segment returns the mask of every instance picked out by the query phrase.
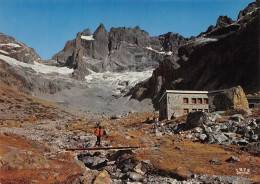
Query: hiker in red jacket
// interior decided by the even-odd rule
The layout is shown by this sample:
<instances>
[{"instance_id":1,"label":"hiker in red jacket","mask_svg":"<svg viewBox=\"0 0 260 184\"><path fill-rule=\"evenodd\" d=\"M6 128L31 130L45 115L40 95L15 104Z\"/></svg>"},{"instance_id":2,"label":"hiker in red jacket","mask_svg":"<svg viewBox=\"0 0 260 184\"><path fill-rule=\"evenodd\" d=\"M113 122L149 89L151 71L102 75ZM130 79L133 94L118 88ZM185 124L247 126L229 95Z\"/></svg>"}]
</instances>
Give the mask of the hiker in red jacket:
<instances>
[{"instance_id":1,"label":"hiker in red jacket","mask_svg":"<svg viewBox=\"0 0 260 184\"><path fill-rule=\"evenodd\" d=\"M96 140L95 147L96 145L101 146L101 142L102 132L102 127L100 126L95 128L95 133L94 133L97 137L97 142Z\"/></svg>"}]
</instances>

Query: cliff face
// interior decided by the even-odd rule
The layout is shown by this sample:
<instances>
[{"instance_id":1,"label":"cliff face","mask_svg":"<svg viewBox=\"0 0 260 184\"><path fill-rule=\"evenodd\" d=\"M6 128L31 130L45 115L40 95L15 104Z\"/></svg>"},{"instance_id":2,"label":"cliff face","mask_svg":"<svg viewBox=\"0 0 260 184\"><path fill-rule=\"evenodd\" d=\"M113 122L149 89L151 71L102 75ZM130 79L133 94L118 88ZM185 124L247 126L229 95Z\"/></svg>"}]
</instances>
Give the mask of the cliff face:
<instances>
[{"instance_id":1,"label":"cliff face","mask_svg":"<svg viewBox=\"0 0 260 184\"><path fill-rule=\"evenodd\" d=\"M255 92L260 90L259 83L259 10L256 5L256 3L252 3L245 10L240 12L239 19L235 22L230 19L231 18L221 16L218 20L216 26L210 26L206 32L202 33L197 38L192 38L184 45L178 49L178 54L173 55L160 63L159 67L155 69L152 76L147 83L142 86L147 89L144 94L140 94L140 90L136 92L143 98L150 97L154 99L158 99L166 89L200 90L212 90L229 88L240 85L245 91L247 93ZM249 9L252 11L247 11Z\"/></svg>"},{"instance_id":2,"label":"cliff face","mask_svg":"<svg viewBox=\"0 0 260 184\"><path fill-rule=\"evenodd\" d=\"M29 87L28 84L27 80L20 74L11 66L5 62L1 59L0 60L0 82L1 82L7 85L12 87L13 88L26 92L28 92L27 88Z\"/></svg>"},{"instance_id":3,"label":"cliff face","mask_svg":"<svg viewBox=\"0 0 260 184\"><path fill-rule=\"evenodd\" d=\"M12 67L12 66L5 62L5 58L12 58L16 60L19 60L22 64L26 65L28 64L41 63L42 61L40 57L35 51L35 50L31 48L26 46L24 43L16 41L13 37L5 35L1 33L0 34L0 82L1 82L16 89L29 93L31 86L26 78L27 77L27 73L23 72L19 72Z\"/></svg>"},{"instance_id":4,"label":"cliff face","mask_svg":"<svg viewBox=\"0 0 260 184\"><path fill-rule=\"evenodd\" d=\"M96 72L113 71L111 72L134 71L142 71L152 69L158 67L158 63L162 60L178 50L179 47L185 43L186 39L178 34L169 33L155 37L150 37L147 31L141 30L139 26L132 28L121 27L117 28L111 28L108 33L103 24L100 25L92 36L88 28L81 33L78 33L76 38L72 41L68 41L62 51L53 56L51 63L55 63L60 66L68 66L74 68L77 64L76 58L74 57L73 53L78 53L79 49L82 53L82 60L85 64L87 68ZM87 75L87 73L83 73L83 75Z\"/></svg>"}]
</instances>

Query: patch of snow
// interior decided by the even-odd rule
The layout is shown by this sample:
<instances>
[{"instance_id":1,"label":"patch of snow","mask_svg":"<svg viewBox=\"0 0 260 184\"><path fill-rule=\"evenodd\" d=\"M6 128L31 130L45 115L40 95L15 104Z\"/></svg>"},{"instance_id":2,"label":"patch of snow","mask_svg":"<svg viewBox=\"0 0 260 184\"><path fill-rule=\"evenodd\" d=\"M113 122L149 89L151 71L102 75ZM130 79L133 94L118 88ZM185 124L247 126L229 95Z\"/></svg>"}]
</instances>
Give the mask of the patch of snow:
<instances>
[{"instance_id":1,"label":"patch of snow","mask_svg":"<svg viewBox=\"0 0 260 184\"><path fill-rule=\"evenodd\" d=\"M167 55L172 55L172 52L170 51L165 54Z\"/></svg>"},{"instance_id":2,"label":"patch of snow","mask_svg":"<svg viewBox=\"0 0 260 184\"><path fill-rule=\"evenodd\" d=\"M201 37L197 37L199 38L195 38L195 40L191 40L185 43L184 45L187 45L191 43L201 44L209 42L213 42L218 41L218 39L214 37L215 38L209 38Z\"/></svg>"},{"instance_id":3,"label":"patch of snow","mask_svg":"<svg viewBox=\"0 0 260 184\"><path fill-rule=\"evenodd\" d=\"M7 54L8 56L9 53L5 51L0 49L0 52L4 54Z\"/></svg>"},{"instance_id":4,"label":"patch of snow","mask_svg":"<svg viewBox=\"0 0 260 184\"><path fill-rule=\"evenodd\" d=\"M13 43L4 43L0 44L0 46L7 46L17 48L22 47L20 45Z\"/></svg>"},{"instance_id":5,"label":"patch of snow","mask_svg":"<svg viewBox=\"0 0 260 184\"><path fill-rule=\"evenodd\" d=\"M155 50L151 48L153 47L145 47L149 50L150 50L154 51Z\"/></svg>"},{"instance_id":6,"label":"patch of snow","mask_svg":"<svg viewBox=\"0 0 260 184\"><path fill-rule=\"evenodd\" d=\"M94 40L93 35L89 35L91 36L81 36L81 39L88 40L88 41L93 40Z\"/></svg>"},{"instance_id":7,"label":"patch of snow","mask_svg":"<svg viewBox=\"0 0 260 184\"><path fill-rule=\"evenodd\" d=\"M66 67L62 67L50 66L38 63L39 62L34 62L34 64L31 64L20 62L17 60L13 58L7 56L1 55L0 54L0 59L2 59L8 63L9 64L13 66L21 67L30 68L36 71L36 72L45 74L52 73L56 73L60 74L65 75L71 74L74 70Z\"/></svg>"},{"instance_id":8,"label":"patch of snow","mask_svg":"<svg viewBox=\"0 0 260 184\"><path fill-rule=\"evenodd\" d=\"M218 41L218 39L224 38L234 33L236 31L232 31L228 32L228 33L217 36L207 37L208 38L201 36L203 37L196 38L195 41L200 43L209 42L213 42Z\"/></svg>"},{"instance_id":9,"label":"patch of snow","mask_svg":"<svg viewBox=\"0 0 260 184\"><path fill-rule=\"evenodd\" d=\"M156 50L154 50L154 49L150 47L146 47L146 49L153 51L159 54L167 55L171 55L172 54L167 54L170 52L165 53L167 52L160 52Z\"/></svg>"},{"instance_id":10,"label":"patch of snow","mask_svg":"<svg viewBox=\"0 0 260 184\"><path fill-rule=\"evenodd\" d=\"M73 73L74 70L72 69L70 69L66 67L62 67L50 66L38 63L39 62L34 62L34 65L32 65L32 69L33 69L38 72L41 73L47 74L48 73L57 73L61 74L66 75Z\"/></svg>"},{"instance_id":11,"label":"patch of snow","mask_svg":"<svg viewBox=\"0 0 260 184\"><path fill-rule=\"evenodd\" d=\"M102 90L102 89L106 89L111 88L114 93L120 94L120 90L124 89L125 87L129 87L129 88L133 87L137 84L151 77L152 75L153 70L147 70L149 71L137 72L132 72L118 73L112 72L96 73L92 71L90 75L85 76L86 82L91 86L96 87Z\"/></svg>"},{"instance_id":12,"label":"patch of snow","mask_svg":"<svg viewBox=\"0 0 260 184\"><path fill-rule=\"evenodd\" d=\"M212 38L198 37L200 38L196 38L195 41L200 43L209 42L214 42L219 40L216 38Z\"/></svg>"}]
</instances>

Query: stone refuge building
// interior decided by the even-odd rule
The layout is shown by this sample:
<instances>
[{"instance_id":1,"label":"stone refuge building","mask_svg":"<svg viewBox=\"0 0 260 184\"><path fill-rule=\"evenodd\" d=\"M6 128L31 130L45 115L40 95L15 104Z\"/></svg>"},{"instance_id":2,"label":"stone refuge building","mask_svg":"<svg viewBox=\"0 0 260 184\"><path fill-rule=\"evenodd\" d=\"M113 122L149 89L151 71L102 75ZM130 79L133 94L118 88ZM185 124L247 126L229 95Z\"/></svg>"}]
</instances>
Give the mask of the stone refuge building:
<instances>
[{"instance_id":1,"label":"stone refuge building","mask_svg":"<svg viewBox=\"0 0 260 184\"><path fill-rule=\"evenodd\" d=\"M208 112L217 111L224 111L230 109L243 109L248 108L248 103L244 92L242 88L240 86L232 88L214 91L198 91L176 90L166 90L162 96L159 101L160 108L159 111L159 120L165 119L169 120L175 117L177 117L196 111Z\"/></svg>"},{"instance_id":2,"label":"stone refuge building","mask_svg":"<svg viewBox=\"0 0 260 184\"><path fill-rule=\"evenodd\" d=\"M188 112L198 111L209 112L209 110L208 91L193 91L173 90L166 90L166 91L163 95L159 101L160 107L160 111L159 109L160 118L158 119L172 119L172 117L178 117L190 113Z\"/></svg>"}]
</instances>

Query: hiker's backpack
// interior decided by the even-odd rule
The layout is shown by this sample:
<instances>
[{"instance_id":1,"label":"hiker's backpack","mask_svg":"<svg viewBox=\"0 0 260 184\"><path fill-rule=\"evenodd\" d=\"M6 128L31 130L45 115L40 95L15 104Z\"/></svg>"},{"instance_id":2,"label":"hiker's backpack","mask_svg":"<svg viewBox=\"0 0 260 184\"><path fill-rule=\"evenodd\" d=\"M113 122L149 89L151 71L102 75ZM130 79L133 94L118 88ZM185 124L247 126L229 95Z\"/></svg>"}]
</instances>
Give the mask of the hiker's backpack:
<instances>
[{"instance_id":1,"label":"hiker's backpack","mask_svg":"<svg viewBox=\"0 0 260 184\"><path fill-rule=\"evenodd\" d=\"M105 135L107 134L105 130L103 130L103 136L107 136Z\"/></svg>"}]
</instances>

